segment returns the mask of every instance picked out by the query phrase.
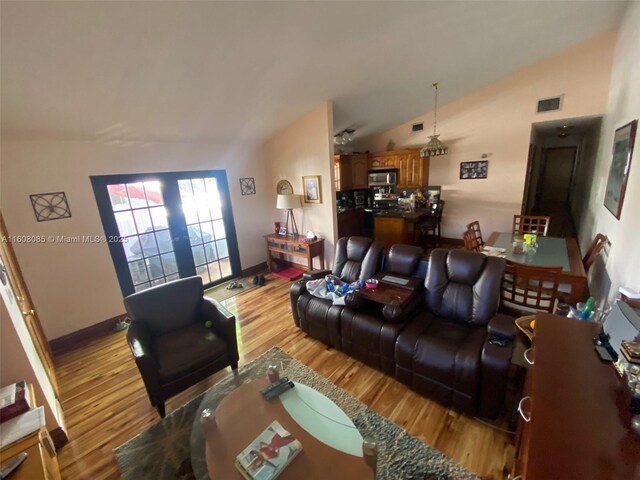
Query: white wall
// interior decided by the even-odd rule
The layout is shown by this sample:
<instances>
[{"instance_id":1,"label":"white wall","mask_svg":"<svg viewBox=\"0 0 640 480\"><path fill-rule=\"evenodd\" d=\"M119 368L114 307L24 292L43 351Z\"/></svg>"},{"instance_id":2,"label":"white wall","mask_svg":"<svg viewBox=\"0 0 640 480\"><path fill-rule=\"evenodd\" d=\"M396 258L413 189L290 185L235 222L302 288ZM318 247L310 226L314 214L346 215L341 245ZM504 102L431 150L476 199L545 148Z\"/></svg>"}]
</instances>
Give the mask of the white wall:
<instances>
[{"instance_id":1,"label":"white wall","mask_svg":"<svg viewBox=\"0 0 640 480\"><path fill-rule=\"evenodd\" d=\"M325 267L330 268L333 261L334 243L337 233L336 206L333 188L334 184L333 153L333 110L331 102L325 102L272 137L263 145L263 157L268 166L268 171L270 178L270 205L276 206L275 186L279 180L286 179L292 184L295 194L303 194L302 177L310 175L321 175L322 204L303 203L303 208L294 210L300 232L313 231L320 237L325 239ZM284 211L275 210L275 220L285 221ZM313 267L318 268L318 259Z\"/></svg>"},{"instance_id":2,"label":"white wall","mask_svg":"<svg viewBox=\"0 0 640 480\"><path fill-rule=\"evenodd\" d=\"M603 122L595 163L595 171L585 192L586 206L580 218L579 238L582 249L586 248L597 231L606 234L611 242L611 247L606 258L606 272L611 282L610 290L606 283L600 288L592 289L601 299L614 296L619 286L627 286L640 291L640 249L638 239L640 228L638 222L640 207L640 132L636 137L625 197L620 220L616 219L603 205L605 189L612 158L613 137L616 129L640 117L640 2L629 2L627 11L620 29L614 55L607 109Z\"/></svg>"},{"instance_id":3,"label":"white wall","mask_svg":"<svg viewBox=\"0 0 640 480\"><path fill-rule=\"evenodd\" d=\"M227 170L242 268L250 267L265 261L265 250L262 235L273 229L272 219L275 203L272 199L275 186L269 180L259 146L249 145L226 146L205 144L157 143L146 146L124 147L102 143L78 141L27 141L3 139L1 147L2 165L2 184L1 201L8 232L12 235L104 235L89 175L221 169ZM17 257L48 339L54 339L123 313L122 296L107 244L63 244L48 242L43 244L14 244ZM65 191L73 218L43 222L36 222L28 194ZM255 177L257 194L252 196L241 196L239 184L239 177Z\"/></svg>"},{"instance_id":4,"label":"white wall","mask_svg":"<svg viewBox=\"0 0 640 480\"><path fill-rule=\"evenodd\" d=\"M521 211L532 123L603 114L605 112L616 33L607 33L522 69L489 86L438 108L438 131L440 139L449 146L449 155L431 158L429 180L430 185L442 185L442 198L447 202L443 215L443 236L460 239L469 221L479 220L485 237L495 231L510 231L513 215ZM394 140L396 148L425 145L432 131L433 111L374 137L358 143L359 148L375 151L384 150L389 140ZM459 162L481 160L482 153L488 154L488 178L484 180L459 180ZM562 111L535 114L537 99L564 94ZM419 134L411 134L411 124L423 121L427 130ZM446 89L446 82L440 82L440 90Z\"/></svg>"}]
</instances>

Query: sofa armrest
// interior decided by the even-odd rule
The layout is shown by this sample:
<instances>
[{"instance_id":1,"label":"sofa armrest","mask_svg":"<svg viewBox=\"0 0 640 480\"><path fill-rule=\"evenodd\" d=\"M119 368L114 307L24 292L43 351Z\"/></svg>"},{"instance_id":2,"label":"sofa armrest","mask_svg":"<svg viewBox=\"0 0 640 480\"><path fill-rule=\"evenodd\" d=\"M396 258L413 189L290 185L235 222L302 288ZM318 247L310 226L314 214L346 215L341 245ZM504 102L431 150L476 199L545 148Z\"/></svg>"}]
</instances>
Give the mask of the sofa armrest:
<instances>
[{"instance_id":1,"label":"sofa armrest","mask_svg":"<svg viewBox=\"0 0 640 480\"><path fill-rule=\"evenodd\" d=\"M497 314L491 319L487 325L487 331L489 335L496 336L512 340L514 339L516 333L515 318L502 314Z\"/></svg>"},{"instance_id":2,"label":"sofa armrest","mask_svg":"<svg viewBox=\"0 0 640 480\"><path fill-rule=\"evenodd\" d=\"M392 302L384 306L382 313L385 320L394 323L402 323L413 317L419 310L422 306L422 300L420 295L415 291L408 300L401 305L397 302Z\"/></svg>"},{"instance_id":3,"label":"sofa armrest","mask_svg":"<svg viewBox=\"0 0 640 480\"><path fill-rule=\"evenodd\" d=\"M306 281L322 278L323 278L327 275L332 273L332 271L327 269L321 270L313 269L315 270L311 270L304 273L302 279Z\"/></svg>"},{"instance_id":4,"label":"sofa armrest","mask_svg":"<svg viewBox=\"0 0 640 480\"><path fill-rule=\"evenodd\" d=\"M232 364L237 362L239 358L237 342L236 325L236 321L235 316L215 300L203 296L201 307L201 316L205 321L211 321L212 325L211 327L215 334L222 338L226 342L229 358Z\"/></svg>"},{"instance_id":5,"label":"sofa armrest","mask_svg":"<svg viewBox=\"0 0 640 480\"><path fill-rule=\"evenodd\" d=\"M153 406L156 406L163 401L161 391L161 384L158 372L158 367L151 341L151 334L145 325L142 322L132 321L127 331L127 340L137 366L139 370L149 397Z\"/></svg>"},{"instance_id":6,"label":"sofa armrest","mask_svg":"<svg viewBox=\"0 0 640 480\"><path fill-rule=\"evenodd\" d=\"M300 317L299 317L297 304L300 297L307 292L306 287L307 280L303 279L297 281L292 284L290 291L290 297L291 309L294 322L297 327L300 327Z\"/></svg>"}]
</instances>

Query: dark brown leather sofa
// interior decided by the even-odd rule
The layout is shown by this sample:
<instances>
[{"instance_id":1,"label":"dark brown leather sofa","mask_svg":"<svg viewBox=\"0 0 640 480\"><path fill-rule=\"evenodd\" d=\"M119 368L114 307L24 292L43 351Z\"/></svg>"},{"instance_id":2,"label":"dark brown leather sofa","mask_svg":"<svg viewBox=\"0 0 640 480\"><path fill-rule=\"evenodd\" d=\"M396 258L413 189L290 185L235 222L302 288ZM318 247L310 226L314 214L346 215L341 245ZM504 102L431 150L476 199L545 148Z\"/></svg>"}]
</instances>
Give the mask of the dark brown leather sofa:
<instances>
[{"instance_id":1,"label":"dark brown leather sofa","mask_svg":"<svg viewBox=\"0 0 640 480\"><path fill-rule=\"evenodd\" d=\"M435 249L429 258L424 288L420 287L415 298L401 309L393 305L383 306L354 298L343 307L327 305L320 309L318 302L327 302L313 297L304 290L304 279L293 286L291 292L293 314L296 324L312 336L398 379L420 393L433 398L445 406L451 406L468 413L491 417L497 416L503 405L513 347L512 343L515 333L513 318L497 314L501 282L505 266L504 260L467 251ZM417 260L420 256L413 246L394 245L385 259L383 270L409 278L424 275L425 260Z\"/></svg>"},{"instance_id":2,"label":"dark brown leather sofa","mask_svg":"<svg viewBox=\"0 0 640 480\"><path fill-rule=\"evenodd\" d=\"M131 322L127 334L127 339L145 385L151 404L156 407L161 417L165 416L164 401L229 365L233 370L237 370L239 357L236 336L235 317L216 301L203 297L203 285L200 277L189 277L151 288L124 298L124 303Z\"/></svg>"},{"instance_id":3,"label":"dark brown leather sofa","mask_svg":"<svg viewBox=\"0 0 640 480\"><path fill-rule=\"evenodd\" d=\"M463 411L488 417L496 417L503 405L513 347L512 343L515 333L514 318L498 314L501 283L505 267L505 260L469 251L436 249L431 253L423 297L423 310L406 324L398 336L395 349L396 378L414 389L446 406L452 406Z\"/></svg>"},{"instance_id":4,"label":"dark brown leather sofa","mask_svg":"<svg viewBox=\"0 0 640 480\"><path fill-rule=\"evenodd\" d=\"M293 284L290 293L291 304L294 322L303 331L327 344L337 348L341 348L340 329L340 315L344 306L335 306L328 300L315 297L306 291L306 282L313 279L322 278L328 274L332 274L338 277L344 282L351 283L357 280L365 281L373 276L380 268L383 244L366 237L353 236L340 238L336 244L334 265L332 270L315 270L305 273L302 280Z\"/></svg>"}]
</instances>

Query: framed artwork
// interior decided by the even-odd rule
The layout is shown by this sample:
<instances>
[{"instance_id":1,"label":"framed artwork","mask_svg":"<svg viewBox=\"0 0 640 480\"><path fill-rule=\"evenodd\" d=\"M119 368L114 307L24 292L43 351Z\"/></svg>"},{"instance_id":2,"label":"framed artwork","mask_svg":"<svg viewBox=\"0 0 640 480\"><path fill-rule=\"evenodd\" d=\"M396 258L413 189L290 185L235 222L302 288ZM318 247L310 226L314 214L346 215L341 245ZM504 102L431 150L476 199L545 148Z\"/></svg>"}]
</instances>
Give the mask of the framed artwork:
<instances>
[{"instance_id":1,"label":"framed artwork","mask_svg":"<svg viewBox=\"0 0 640 480\"><path fill-rule=\"evenodd\" d=\"M51 193L32 194L30 197L35 216L38 222L68 218L72 216L67 201L66 196L64 192L53 192Z\"/></svg>"},{"instance_id":2,"label":"framed artwork","mask_svg":"<svg viewBox=\"0 0 640 480\"><path fill-rule=\"evenodd\" d=\"M460 162L460 179L486 179L488 174L488 161L484 160L480 161Z\"/></svg>"},{"instance_id":3,"label":"framed artwork","mask_svg":"<svg viewBox=\"0 0 640 480\"><path fill-rule=\"evenodd\" d=\"M255 181L253 177L247 177L245 178L240 178L241 195L245 196L246 195L255 195L256 193Z\"/></svg>"},{"instance_id":4,"label":"framed artwork","mask_svg":"<svg viewBox=\"0 0 640 480\"><path fill-rule=\"evenodd\" d=\"M620 219L629 173L631 162L638 121L635 120L619 128L615 131L612 154L612 161L609 172L604 200L604 206L618 219Z\"/></svg>"},{"instance_id":5,"label":"framed artwork","mask_svg":"<svg viewBox=\"0 0 640 480\"><path fill-rule=\"evenodd\" d=\"M304 203L315 203L319 204L322 203L322 196L320 178L319 174L314 176L303 176Z\"/></svg>"},{"instance_id":6,"label":"framed artwork","mask_svg":"<svg viewBox=\"0 0 640 480\"><path fill-rule=\"evenodd\" d=\"M278 234L284 236L288 235L287 234L287 228L285 227L280 227L278 231Z\"/></svg>"}]
</instances>

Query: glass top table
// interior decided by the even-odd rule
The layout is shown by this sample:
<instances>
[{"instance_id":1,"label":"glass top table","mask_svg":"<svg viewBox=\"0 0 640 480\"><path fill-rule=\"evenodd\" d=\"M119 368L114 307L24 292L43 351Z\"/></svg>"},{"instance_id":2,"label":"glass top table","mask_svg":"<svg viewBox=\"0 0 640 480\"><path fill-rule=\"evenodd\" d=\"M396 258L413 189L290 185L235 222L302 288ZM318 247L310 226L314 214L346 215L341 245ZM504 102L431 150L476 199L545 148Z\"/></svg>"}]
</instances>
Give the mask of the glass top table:
<instances>
[{"instance_id":1,"label":"glass top table","mask_svg":"<svg viewBox=\"0 0 640 480\"><path fill-rule=\"evenodd\" d=\"M564 238L546 237L538 236L537 241L538 245L536 249L531 249L521 254L514 254L511 247L516 236L510 233L498 233L497 236L490 246L505 249L504 255L507 260L514 262L536 266L561 266L566 273L571 271L567 242Z\"/></svg>"},{"instance_id":2,"label":"glass top table","mask_svg":"<svg viewBox=\"0 0 640 480\"><path fill-rule=\"evenodd\" d=\"M283 427L301 441L304 450L282 473L278 478L320 478L314 472L322 471L322 475L327 475L327 464L340 476L340 472L348 471L349 475L343 478L373 478L373 471L363 453L363 437L350 418L334 402L318 391L300 382L294 382L295 387L270 401L264 400L259 391L269 383L265 376L247 376L238 375L228 377L225 384L211 390L204 395L195 415L191 438L191 459L194 475L197 480L243 479L234 466L235 457L275 420L279 421ZM287 366L283 362L278 365L282 376L287 376Z\"/></svg>"},{"instance_id":3,"label":"glass top table","mask_svg":"<svg viewBox=\"0 0 640 480\"><path fill-rule=\"evenodd\" d=\"M546 237L538 236L537 240L538 244L537 248L522 254L513 254L512 247L514 237L513 233L495 232L486 240L485 245L505 249L504 256L508 263L510 262L526 264L534 266L559 266L563 269L558 279L563 292L567 294L564 300L568 303L574 305L578 302L586 300L588 293L587 279L581 256L580 250L576 238L566 238Z\"/></svg>"}]
</instances>

